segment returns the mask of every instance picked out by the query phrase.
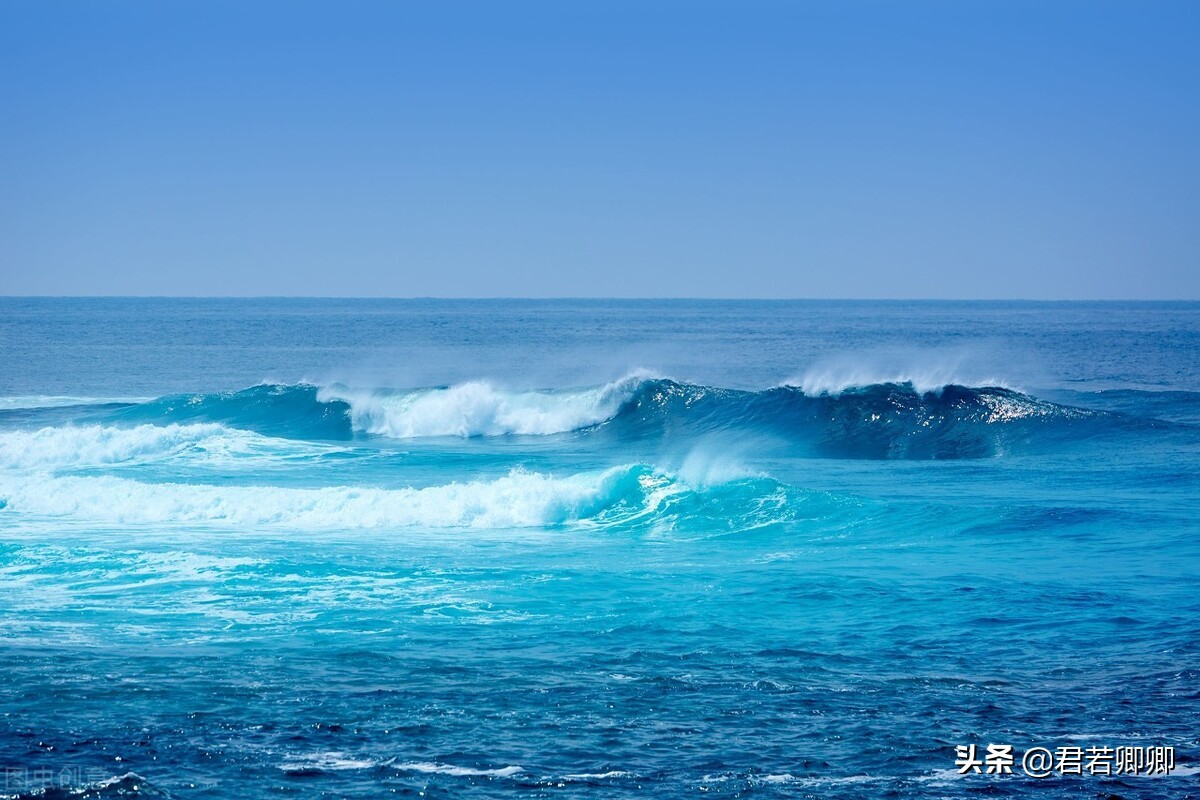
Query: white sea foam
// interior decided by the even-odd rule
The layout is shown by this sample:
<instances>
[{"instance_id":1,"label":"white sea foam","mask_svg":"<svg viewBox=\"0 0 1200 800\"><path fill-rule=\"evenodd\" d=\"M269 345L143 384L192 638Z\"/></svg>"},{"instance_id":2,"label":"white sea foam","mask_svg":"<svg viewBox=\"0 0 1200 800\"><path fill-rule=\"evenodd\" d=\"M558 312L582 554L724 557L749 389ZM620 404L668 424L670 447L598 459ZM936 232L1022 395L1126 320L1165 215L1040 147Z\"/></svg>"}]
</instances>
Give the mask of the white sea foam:
<instances>
[{"instance_id":1,"label":"white sea foam","mask_svg":"<svg viewBox=\"0 0 1200 800\"><path fill-rule=\"evenodd\" d=\"M298 450L311 451L311 445L266 437L216 424L173 424L162 426L146 424L128 428L96 425L48 427L32 431L8 431L0 433L0 468L25 470L74 468L160 460L185 455L209 460L256 455L279 456Z\"/></svg>"},{"instance_id":2,"label":"white sea foam","mask_svg":"<svg viewBox=\"0 0 1200 800\"><path fill-rule=\"evenodd\" d=\"M965 779L967 777L958 770L953 768L944 768L942 769L937 769L925 774L914 776L913 780L920 782L931 783L937 785L942 785Z\"/></svg>"},{"instance_id":3,"label":"white sea foam","mask_svg":"<svg viewBox=\"0 0 1200 800\"><path fill-rule=\"evenodd\" d=\"M396 438L455 436L542 435L569 432L602 422L613 417L643 381L652 377L649 373L637 372L603 386L585 389L552 391L506 391L486 381L475 381L444 388L392 394L338 387L321 387L317 397L321 402L340 401L349 403L353 427L364 432Z\"/></svg>"},{"instance_id":4,"label":"white sea foam","mask_svg":"<svg viewBox=\"0 0 1200 800\"><path fill-rule=\"evenodd\" d=\"M464 777L510 777L525 772L521 766L513 765L492 769L482 769L458 766L433 762L405 762L391 764L392 768L401 771L441 774Z\"/></svg>"},{"instance_id":5,"label":"white sea foam","mask_svg":"<svg viewBox=\"0 0 1200 800\"><path fill-rule=\"evenodd\" d=\"M560 524L595 516L627 491L636 489L642 468L628 466L558 478L517 469L498 479L419 488L386 489L350 487L295 488L140 482L112 476L83 477L0 473L0 512L42 515L118 524L195 523L231 527L274 527L312 529L398 527L465 528L516 528Z\"/></svg>"},{"instance_id":6,"label":"white sea foam","mask_svg":"<svg viewBox=\"0 0 1200 800\"><path fill-rule=\"evenodd\" d=\"M707 487L747 478L762 477L762 473L751 470L735 457L730 456L730 451L736 451L737 443L730 444L716 440L711 444L694 447L682 461L678 471L680 478L690 485L697 487ZM725 448L723 452L719 452L714 449L720 446Z\"/></svg>"},{"instance_id":7,"label":"white sea foam","mask_svg":"<svg viewBox=\"0 0 1200 800\"><path fill-rule=\"evenodd\" d=\"M349 756L341 752L331 751L297 756L279 765L280 769L289 772L304 770L338 771L367 769L377 766L378 762Z\"/></svg>"},{"instance_id":8,"label":"white sea foam","mask_svg":"<svg viewBox=\"0 0 1200 800\"><path fill-rule=\"evenodd\" d=\"M799 387L806 395L839 394L847 390L881 384L910 384L915 391L923 393L940 391L949 385L1001 387L1009 388L1008 384L994 375L990 369L981 365L974 354L963 351L928 353L902 351L867 355L861 354L837 356L823 359L812 365L801 375L785 381L783 385Z\"/></svg>"}]
</instances>

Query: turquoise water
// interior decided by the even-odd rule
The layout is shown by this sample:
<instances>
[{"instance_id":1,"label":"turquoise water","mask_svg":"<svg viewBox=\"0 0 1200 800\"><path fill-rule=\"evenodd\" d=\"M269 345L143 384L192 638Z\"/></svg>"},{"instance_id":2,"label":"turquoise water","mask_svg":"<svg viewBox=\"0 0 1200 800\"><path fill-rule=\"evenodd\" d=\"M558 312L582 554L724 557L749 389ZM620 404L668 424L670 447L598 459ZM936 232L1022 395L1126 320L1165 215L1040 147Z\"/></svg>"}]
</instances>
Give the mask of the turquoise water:
<instances>
[{"instance_id":1,"label":"turquoise water","mask_svg":"<svg viewBox=\"0 0 1200 800\"><path fill-rule=\"evenodd\" d=\"M662 797L1185 796L1198 794L1200 628L1200 304L798 303L268 300L23 300L0 298L0 760L8 796L341 797ZM1174 746L1178 765L1168 777L957 775L956 744L1035 746Z\"/></svg>"}]
</instances>

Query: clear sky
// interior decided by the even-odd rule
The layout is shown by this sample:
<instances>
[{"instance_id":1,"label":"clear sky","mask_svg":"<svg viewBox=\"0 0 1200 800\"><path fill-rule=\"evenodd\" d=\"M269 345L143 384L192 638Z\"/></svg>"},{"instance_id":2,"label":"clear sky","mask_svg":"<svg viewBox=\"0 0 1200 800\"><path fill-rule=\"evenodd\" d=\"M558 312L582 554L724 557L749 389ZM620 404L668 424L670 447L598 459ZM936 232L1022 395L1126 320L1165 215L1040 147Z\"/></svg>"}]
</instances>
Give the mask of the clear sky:
<instances>
[{"instance_id":1,"label":"clear sky","mask_svg":"<svg viewBox=\"0 0 1200 800\"><path fill-rule=\"evenodd\" d=\"M948 0L944 2L653 2L289 2L4 0L0 5L0 294L985 298L1200 298L1200 2Z\"/></svg>"}]
</instances>

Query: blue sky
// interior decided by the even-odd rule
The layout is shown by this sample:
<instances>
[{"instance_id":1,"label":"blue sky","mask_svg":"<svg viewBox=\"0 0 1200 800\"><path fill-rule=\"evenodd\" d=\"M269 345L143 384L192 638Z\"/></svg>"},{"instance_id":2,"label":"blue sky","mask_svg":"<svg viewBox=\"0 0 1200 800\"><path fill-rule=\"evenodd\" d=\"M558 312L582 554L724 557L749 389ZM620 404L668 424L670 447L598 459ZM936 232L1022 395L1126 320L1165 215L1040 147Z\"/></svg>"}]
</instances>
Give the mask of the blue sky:
<instances>
[{"instance_id":1,"label":"blue sky","mask_svg":"<svg viewBox=\"0 0 1200 800\"><path fill-rule=\"evenodd\" d=\"M0 294L334 295L345 296L609 296L949 298L1200 298L1200 4L1183 2L560 2L70 2L10 0L0 5Z\"/></svg>"}]
</instances>

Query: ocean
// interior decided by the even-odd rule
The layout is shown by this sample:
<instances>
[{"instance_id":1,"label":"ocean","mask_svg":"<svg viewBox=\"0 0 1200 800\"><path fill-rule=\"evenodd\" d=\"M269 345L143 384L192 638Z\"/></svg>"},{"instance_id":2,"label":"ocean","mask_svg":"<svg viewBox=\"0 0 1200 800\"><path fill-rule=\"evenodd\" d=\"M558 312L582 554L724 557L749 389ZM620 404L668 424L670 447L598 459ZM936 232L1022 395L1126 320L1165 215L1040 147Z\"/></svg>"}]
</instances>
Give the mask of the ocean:
<instances>
[{"instance_id":1,"label":"ocean","mask_svg":"<svg viewBox=\"0 0 1200 800\"><path fill-rule=\"evenodd\" d=\"M1200 303L838 302L0 298L0 796L20 798L479 797L1187 797L1200 790ZM1095 769L1107 747L1160 762ZM1024 759L1041 747L1058 759L1043 778ZM1075 747L1089 767L1070 769Z\"/></svg>"}]
</instances>

